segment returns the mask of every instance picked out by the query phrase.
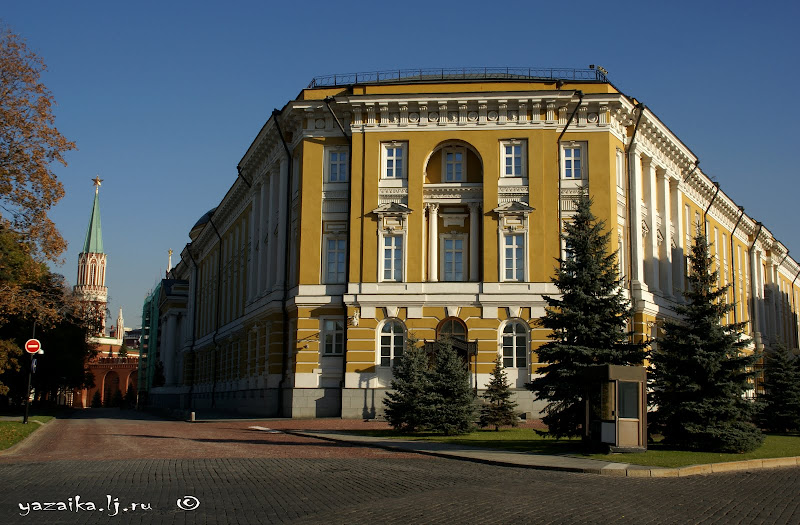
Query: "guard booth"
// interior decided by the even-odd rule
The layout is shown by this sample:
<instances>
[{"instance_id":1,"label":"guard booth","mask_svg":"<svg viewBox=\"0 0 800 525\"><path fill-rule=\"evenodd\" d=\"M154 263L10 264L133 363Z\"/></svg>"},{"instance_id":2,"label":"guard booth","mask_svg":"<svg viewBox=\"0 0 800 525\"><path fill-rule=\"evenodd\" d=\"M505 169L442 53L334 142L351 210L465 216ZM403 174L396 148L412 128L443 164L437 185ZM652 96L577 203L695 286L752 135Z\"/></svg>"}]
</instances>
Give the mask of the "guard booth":
<instances>
[{"instance_id":1,"label":"guard booth","mask_svg":"<svg viewBox=\"0 0 800 525\"><path fill-rule=\"evenodd\" d=\"M608 450L612 452L641 452L646 450L647 436L646 368L640 366L596 365L587 368L583 373L586 384L584 438L590 448Z\"/></svg>"}]
</instances>

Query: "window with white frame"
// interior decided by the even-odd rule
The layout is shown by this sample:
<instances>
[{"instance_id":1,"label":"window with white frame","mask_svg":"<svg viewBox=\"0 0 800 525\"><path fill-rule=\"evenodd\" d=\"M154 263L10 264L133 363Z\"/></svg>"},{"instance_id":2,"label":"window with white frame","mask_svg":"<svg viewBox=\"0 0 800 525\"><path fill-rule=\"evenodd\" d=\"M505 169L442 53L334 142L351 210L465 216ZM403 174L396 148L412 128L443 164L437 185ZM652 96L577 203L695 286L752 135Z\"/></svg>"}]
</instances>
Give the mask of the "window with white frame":
<instances>
[{"instance_id":1,"label":"window with white frame","mask_svg":"<svg viewBox=\"0 0 800 525\"><path fill-rule=\"evenodd\" d=\"M324 253L325 260L324 265L325 270L324 277L324 283L331 284L344 283L346 276L346 252L347 242L346 238L340 235L329 235L324 237L325 248Z\"/></svg>"},{"instance_id":2,"label":"window with white frame","mask_svg":"<svg viewBox=\"0 0 800 525\"><path fill-rule=\"evenodd\" d=\"M501 160L502 164L501 173L501 177L513 177L522 178L526 177L526 163L525 159L526 153L526 141L520 140L511 140L507 141L501 141Z\"/></svg>"},{"instance_id":3,"label":"window with white frame","mask_svg":"<svg viewBox=\"0 0 800 525\"><path fill-rule=\"evenodd\" d=\"M466 179L466 149L462 147L448 147L443 149L443 163L444 182L464 182Z\"/></svg>"},{"instance_id":4,"label":"window with white frame","mask_svg":"<svg viewBox=\"0 0 800 525\"><path fill-rule=\"evenodd\" d=\"M388 179L402 179L406 177L406 143L392 142L383 144L383 170L382 177Z\"/></svg>"},{"instance_id":5,"label":"window with white frame","mask_svg":"<svg viewBox=\"0 0 800 525\"><path fill-rule=\"evenodd\" d=\"M327 158L326 165L326 171L325 182L346 182L348 179L348 153L347 148L339 147L326 149Z\"/></svg>"},{"instance_id":6,"label":"window with white frame","mask_svg":"<svg viewBox=\"0 0 800 525\"><path fill-rule=\"evenodd\" d=\"M625 188L624 171L623 152L617 148L616 153L616 176L617 184L618 188Z\"/></svg>"},{"instance_id":7,"label":"window with white frame","mask_svg":"<svg viewBox=\"0 0 800 525\"><path fill-rule=\"evenodd\" d=\"M321 319L321 335L320 339L321 343L322 356L342 355L344 346L344 325L342 319Z\"/></svg>"},{"instance_id":8,"label":"window with white frame","mask_svg":"<svg viewBox=\"0 0 800 525\"><path fill-rule=\"evenodd\" d=\"M506 281L524 281L524 234L519 233L517 234L506 234L504 237L504 272Z\"/></svg>"},{"instance_id":9,"label":"window with white frame","mask_svg":"<svg viewBox=\"0 0 800 525\"><path fill-rule=\"evenodd\" d=\"M403 280L403 235L385 235L383 238L383 258L382 256L383 281L394 281L399 282Z\"/></svg>"},{"instance_id":10,"label":"window with white frame","mask_svg":"<svg viewBox=\"0 0 800 525\"><path fill-rule=\"evenodd\" d=\"M502 338L503 368L527 368L528 343L527 338L527 330L524 324L519 321L510 321L504 328Z\"/></svg>"},{"instance_id":11,"label":"window with white frame","mask_svg":"<svg viewBox=\"0 0 800 525\"><path fill-rule=\"evenodd\" d=\"M444 235L442 238L442 273L443 281L464 281L464 246L465 244L463 235Z\"/></svg>"},{"instance_id":12,"label":"window with white frame","mask_svg":"<svg viewBox=\"0 0 800 525\"><path fill-rule=\"evenodd\" d=\"M405 328L402 322L396 319L389 319L383 325L380 332L380 367L393 367L396 359L402 356L405 342Z\"/></svg>"},{"instance_id":13,"label":"window with white frame","mask_svg":"<svg viewBox=\"0 0 800 525\"><path fill-rule=\"evenodd\" d=\"M570 180L581 180L586 178L586 143L571 142L561 145L562 160L562 178Z\"/></svg>"}]
</instances>

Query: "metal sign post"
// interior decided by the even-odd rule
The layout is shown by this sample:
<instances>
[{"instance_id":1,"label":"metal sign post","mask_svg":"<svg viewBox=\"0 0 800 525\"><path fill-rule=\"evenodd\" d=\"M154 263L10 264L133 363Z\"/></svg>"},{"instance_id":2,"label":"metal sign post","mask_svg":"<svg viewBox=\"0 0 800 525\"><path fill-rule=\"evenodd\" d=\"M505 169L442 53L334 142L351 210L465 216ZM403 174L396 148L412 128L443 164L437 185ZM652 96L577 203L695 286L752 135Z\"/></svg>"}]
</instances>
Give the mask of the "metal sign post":
<instances>
[{"instance_id":1,"label":"metal sign post","mask_svg":"<svg viewBox=\"0 0 800 525\"><path fill-rule=\"evenodd\" d=\"M31 362L30 362L28 378L28 383L25 400L25 410L23 424L28 424L29 415L30 395L31 389L32 375L34 371L35 365L34 355L44 352L42 351L40 341L35 338L35 324L34 322L32 338L25 343L25 349L30 355Z\"/></svg>"}]
</instances>

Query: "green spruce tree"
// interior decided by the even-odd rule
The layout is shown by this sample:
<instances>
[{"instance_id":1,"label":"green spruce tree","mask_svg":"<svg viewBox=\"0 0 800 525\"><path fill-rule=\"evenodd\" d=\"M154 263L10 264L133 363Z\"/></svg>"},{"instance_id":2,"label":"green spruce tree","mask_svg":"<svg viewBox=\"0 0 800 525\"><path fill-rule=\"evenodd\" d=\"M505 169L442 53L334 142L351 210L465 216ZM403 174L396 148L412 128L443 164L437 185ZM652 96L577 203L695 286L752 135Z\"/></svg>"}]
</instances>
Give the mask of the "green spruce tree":
<instances>
[{"instance_id":1,"label":"green spruce tree","mask_svg":"<svg viewBox=\"0 0 800 525\"><path fill-rule=\"evenodd\" d=\"M135 408L137 395L133 385L128 385L124 398L124 406L127 408Z\"/></svg>"},{"instance_id":2,"label":"green spruce tree","mask_svg":"<svg viewBox=\"0 0 800 525\"><path fill-rule=\"evenodd\" d=\"M631 314L630 305L619 284L616 252L610 251L610 232L604 230L604 223L596 219L591 210L591 201L586 194L580 196L573 220L565 225L565 233L562 237L566 246L566 259L559 259L560 265L551 281L561 292L561 297L545 297L549 307L541 321L542 326L550 330L550 341L537 350L539 362L547 364L538 371L542 374L526 386L536 394L536 399L547 401L542 420L548 427L549 434L557 437L580 436L586 413L583 400L585 382L581 376L583 369L591 365L642 365L647 345L631 343L626 323Z\"/></svg>"},{"instance_id":3,"label":"green spruce tree","mask_svg":"<svg viewBox=\"0 0 800 525\"><path fill-rule=\"evenodd\" d=\"M99 390L96 390L92 398L91 405L92 408L102 408L103 406L101 395Z\"/></svg>"},{"instance_id":4,"label":"green spruce tree","mask_svg":"<svg viewBox=\"0 0 800 525\"><path fill-rule=\"evenodd\" d=\"M516 427L518 423L518 418L515 410L517 403L511 400L512 393L510 389L505 372L503 368L500 356L498 356L495 362L495 366L491 374L491 378L486 391L480 396L487 402L480 408L480 426L483 428L490 426L495 426L495 431L499 431L499 426L511 426Z\"/></svg>"},{"instance_id":5,"label":"green spruce tree","mask_svg":"<svg viewBox=\"0 0 800 525\"><path fill-rule=\"evenodd\" d=\"M393 379L391 383L391 390L387 392L384 402L386 419L394 429L403 432L414 432L426 429L428 425L429 406L427 404L427 397L430 390L429 365L430 361L424 349L417 346L417 341L413 338L408 338L405 345L403 355L395 359L395 364L393 368Z\"/></svg>"},{"instance_id":6,"label":"green spruce tree","mask_svg":"<svg viewBox=\"0 0 800 525\"><path fill-rule=\"evenodd\" d=\"M756 448L763 442L763 435L751 422L755 405L745 397L758 355L742 353L749 341L740 336L745 323L722 325L723 316L734 307L724 301L728 286L718 288L718 273L713 267L705 235L698 230L690 255L691 271L688 277L689 289L684 294L687 303L673 306L676 312L683 318L679 321L666 321L650 357L650 369L651 403L658 409L651 421L665 438L665 442L681 448L725 452L745 452Z\"/></svg>"},{"instance_id":7,"label":"green spruce tree","mask_svg":"<svg viewBox=\"0 0 800 525\"><path fill-rule=\"evenodd\" d=\"M475 396L469 384L469 371L465 363L448 340L437 342L437 348L434 367L430 374L430 389L427 396L428 414L428 422L431 430L448 435L468 433L474 427L475 405Z\"/></svg>"},{"instance_id":8,"label":"green spruce tree","mask_svg":"<svg viewBox=\"0 0 800 525\"><path fill-rule=\"evenodd\" d=\"M762 384L764 393L760 400L761 408L758 420L762 428L769 431L778 432L796 431L800 429L800 370L798 366L798 361L784 345L777 345L774 349L765 353L764 360L764 380Z\"/></svg>"}]
</instances>

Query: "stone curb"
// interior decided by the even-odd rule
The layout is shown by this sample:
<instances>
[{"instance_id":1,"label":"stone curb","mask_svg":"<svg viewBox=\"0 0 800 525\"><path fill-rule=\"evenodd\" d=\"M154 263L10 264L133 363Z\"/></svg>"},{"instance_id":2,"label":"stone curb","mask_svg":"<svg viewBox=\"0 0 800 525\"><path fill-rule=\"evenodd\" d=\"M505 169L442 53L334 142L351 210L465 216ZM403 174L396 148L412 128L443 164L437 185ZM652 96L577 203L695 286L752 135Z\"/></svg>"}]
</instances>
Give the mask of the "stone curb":
<instances>
[{"instance_id":1,"label":"stone curb","mask_svg":"<svg viewBox=\"0 0 800 525\"><path fill-rule=\"evenodd\" d=\"M680 477L762 469L793 467L800 465L800 456L737 461L718 463L693 465L675 468L653 467L629 468L633 465L622 463L612 463L596 468L591 468L562 465L534 464L526 462L516 462L493 458L468 455L452 450L446 450L447 444L439 444L443 450L426 450L414 447L414 441L392 440L403 444L394 444L383 438L356 439L346 434L322 433L292 430L282 430L282 432L293 435L360 446L365 446L395 451L416 453L423 455L502 466L543 470L595 474L607 476L648 478ZM551 459L558 456L543 456ZM530 459L533 455L526 455L526 459Z\"/></svg>"}]
</instances>

